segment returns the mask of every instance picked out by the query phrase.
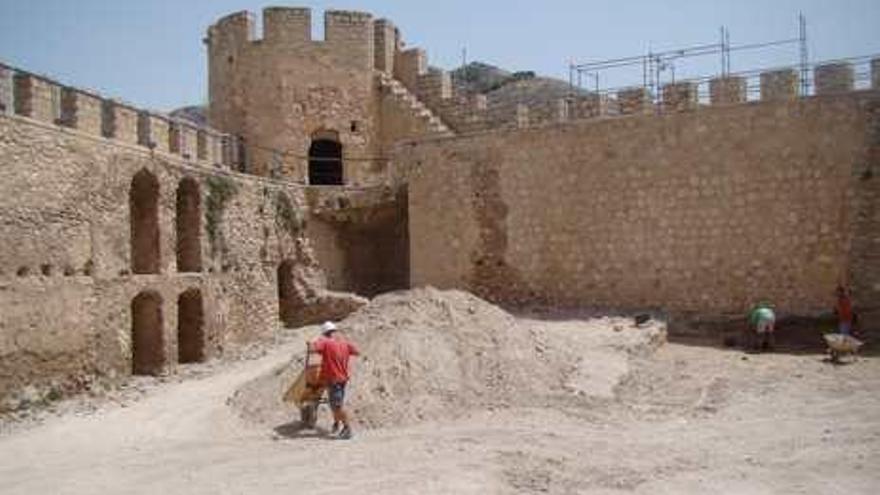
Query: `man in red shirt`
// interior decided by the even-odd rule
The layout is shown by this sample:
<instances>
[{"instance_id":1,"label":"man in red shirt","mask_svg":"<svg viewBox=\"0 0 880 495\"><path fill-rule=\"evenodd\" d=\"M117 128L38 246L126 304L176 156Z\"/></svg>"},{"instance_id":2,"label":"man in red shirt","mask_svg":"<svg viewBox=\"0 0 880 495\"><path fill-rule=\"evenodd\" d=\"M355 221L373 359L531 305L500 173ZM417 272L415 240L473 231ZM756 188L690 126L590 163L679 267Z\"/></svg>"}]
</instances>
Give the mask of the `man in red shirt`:
<instances>
[{"instance_id":1,"label":"man in red shirt","mask_svg":"<svg viewBox=\"0 0 880 495\"><path fill-rule=\"evenodd\" d=\"M333 433L338 432L341 424L342 428L339 434L339 438L348 439L352 436L348 415L343 407L346 384L349 378L349 363L350 357L359 355L358 349L340 335L335 324L329 321L322 324L322 336L309 344L308 352L321 355L322 359L320 375L321 379L327 386L330 406L334 416Z\"/></svg>"},{"instance_id":2,"label":"man in red shirt","mask_svg":"<svg viewBox=\"0 0 880 495\"><path fill-rule=\"evenodd\" d=\"M839 321L838 332L847 336L852 332L853 318L853 313L851 297L848 289L843 286L838 286L836 293L837 295L837 302L835 310Z\"/></svg>"}]
</instances>

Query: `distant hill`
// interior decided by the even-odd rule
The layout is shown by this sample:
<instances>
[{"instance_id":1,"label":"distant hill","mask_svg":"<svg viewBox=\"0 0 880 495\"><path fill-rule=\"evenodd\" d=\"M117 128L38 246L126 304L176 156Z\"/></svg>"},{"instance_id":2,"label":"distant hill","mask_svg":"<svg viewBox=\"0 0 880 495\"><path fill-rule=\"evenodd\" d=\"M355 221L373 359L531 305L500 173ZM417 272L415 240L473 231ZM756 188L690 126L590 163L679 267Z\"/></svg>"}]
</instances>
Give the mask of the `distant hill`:
<instances>
[{"instance_id":1,"label":"distant hill","mask_svg":"<svg viewBox=\"0 0 880 495\"><path fill-rule=\"evenodd\" d=\"M532 71L511 72L489 64L475 61L451 71L452 81L457 91L472 94L486 94L493 105L503 106L521 103L530 105L553 101L568 96L571 89L568 82L560 79L538 76ZM192 105L179 108L172 111L170 116L189 121L201 126L207 125L207 110L205 106ZM575 90L580 93L584 90Z\"/></svg>"},{"instance_id":2,"label":"distant hill","mask_svg":"<svg viewBox=\"0 0 880 495\"><path fill-rule=\"evenodd\" d=\"M479 93L484 94L498 88L512 80L513 73L485 63L479 62L472 62L454 70L450 73L453 83L458 90L470 93Z\"/></svg>"},{"instance_id":3,"label":"distant hill","mask_svg":"<svg viewBox=\"0 0 880 495\"><path fill-rule=\"evenodd\" d=\"M570 89L569 83L560 79L538 76L532 71L511 72L492 65L481 62L473 62L455 69L451 73L452 80L457 89L471 93L492 94L502 95L506 93L528 91L530 87L537 91L548 91L554 94L563 96L567 95Z\"/></svg>"},{"instance_id":4,"label":"distant hill","mask_svg":"<svg viewBox=\"0 0 880 495\"><path fill-rule=\"evenodd\" d=\"M188 121L200 126L207 126L207 110L205 106L186 106L174 110L170 112L170 116L179 119Z\"/></svg>"}]
</instances>

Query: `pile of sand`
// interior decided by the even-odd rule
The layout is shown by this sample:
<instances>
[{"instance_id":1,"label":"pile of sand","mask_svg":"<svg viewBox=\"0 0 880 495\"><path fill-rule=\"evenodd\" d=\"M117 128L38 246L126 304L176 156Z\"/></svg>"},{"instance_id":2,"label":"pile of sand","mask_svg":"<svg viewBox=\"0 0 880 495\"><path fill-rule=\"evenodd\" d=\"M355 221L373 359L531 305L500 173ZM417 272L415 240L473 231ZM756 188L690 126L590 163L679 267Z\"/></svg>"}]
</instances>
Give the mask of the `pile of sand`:
<instances>
[{"instance_id":1,"label":"pile of sand","mask_svg":"<svg viewBox=\"0 0 880 495\"><path fill-rule=\"evenodd\" d=\"M344 334L359 347L363 356L355 359L347 400L360 425L370 427L412 424L421 420L451 419L478 409L520 406L543 406L572 396L572 381L583 381L581 366L584 355L596 355L595 337L564 335L545 329L529 320L519 320L501 309L466 292L427 288L382 295L339 324ZM302 369L303 351L298 351L290 362L242 387L230 401L246 418L266 425L278 425L297 417L295 408L281 401L281 394ZM625 353L618 352L624 370L613 369L616 374L625 373ZM619 377L615 376L607 387L612 387ZM607 335L615 337L609 326Z\"/></svg>"}]
</instances>

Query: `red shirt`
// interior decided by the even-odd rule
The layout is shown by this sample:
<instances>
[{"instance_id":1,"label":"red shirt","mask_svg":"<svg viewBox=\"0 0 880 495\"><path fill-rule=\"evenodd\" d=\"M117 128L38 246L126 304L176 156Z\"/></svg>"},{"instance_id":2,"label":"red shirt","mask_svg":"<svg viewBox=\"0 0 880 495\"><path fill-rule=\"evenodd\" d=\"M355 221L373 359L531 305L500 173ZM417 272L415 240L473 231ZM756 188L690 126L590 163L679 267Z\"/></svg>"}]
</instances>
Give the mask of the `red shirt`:
<instances>
[{"instance_id":1,"label":"red shirt","mask_svg":"<svg viewBox=\"0 0 880 495\"><path fill-rule=\"evenodd\" d=\"M837 309L839 321L844 322L852 322L853 317L852 310L852 305L851 300L848 296L838 297Z\"/></svg>"},{"instance_id":2,"label":"red shirt","mask_svg":"<svg viewBox=\"0 0 880 495\"><path fill-rule=\"evenodd\" d=\"M346 382L349 377L348 365L350 356L356 356L360 354L355 346L345 340L327 337L321 337L313 343L312 349L320 354L322 358L320 377L328 383L335 383Z\"/></svg>"}]
</instances>

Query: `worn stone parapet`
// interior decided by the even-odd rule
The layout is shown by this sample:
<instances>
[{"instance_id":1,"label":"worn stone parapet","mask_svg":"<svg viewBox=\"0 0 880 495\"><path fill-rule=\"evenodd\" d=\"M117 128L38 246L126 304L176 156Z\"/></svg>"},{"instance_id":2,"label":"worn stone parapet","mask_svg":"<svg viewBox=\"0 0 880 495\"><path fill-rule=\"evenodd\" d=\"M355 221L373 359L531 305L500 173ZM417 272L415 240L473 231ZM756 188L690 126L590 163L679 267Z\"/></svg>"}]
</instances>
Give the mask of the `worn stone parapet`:
<instances>
[{"instance_id":1,"label":"worn stone parapet","mask_svg":"<svg viewBox=\"0 0 880 495\"><path fill-rule=\"evenodd\" d=\"M710 105L730 105L743 103L747 101L747 82L745 78L736 76L728 76L711 79L709 84L710 100Z\"/></svg>"},{"instance_id":2,"label":"worn stone parapet","mask_svg":"<svg viewBox=\"0 0 880 495\"><path fill-rule=\"evenodd\" d=\"M648 89L641 87L636 87L622 90L617 92L617 101L620 114L643 114L650 113L652 109L652 101L650 93Z\"/></svg>"},{"instance_id":3,"label":"worn stone parapet","mask_svg":"<svg viewBox=\"0 0 880 495\"><path fill-rule=\"evenodd\" d=\"M569 102L566 98L561 98L554 101L555 108L555 118L556 122L560 123L564 123L570 119L570 107Z\"/></svg>"},{"instance_id":4,"label":"worn stone parapet","mask_svg":"<svg viewBox=\"0 0 880 495\"><path fill-rule=\"evenodd\" d=\"M196 132L196 159L204 161L210 161L213 154L213 143L209 143L209 134L203 129L198 129Z\"/></svg>"},{"instance_id":5,"label":"worn stone parapet","mask_svg":"<svg viewBox=\"0 0 880 495\"><path fill-rule=\"evenodd\" d=\"M329 45L341 50L349 65L360 65L365 69L372 69L374 65L374 31L372 14L363 12L335 10L326 10L325 15L325 42Z\"/></svg>"},{"instance_id":6,"label":"worn stone parapet","mask_svg":"<svg viewBox=\"0 0 880 495\"><path fill-rule=\"evenodd\" d=\"M587 119L608 114L608 98L606 94L593 93L586 95L578 95L574 97L571 103L571 117L574 119Z\"/></svg>"},{"instance_id":7,"label":"worn stone parapet","mask_svg":"<svg viewBox=\"0 0 880 495\"><path fill-rule=\"evenodd\" d=\"M104 100L102 103L102 135L107 138L115 139L130 144L138 144L138 110L115 100Z\"/></svg>"},{"instance_id":8,"label":"worn stone parapet","mask_svg":"<svg viewBox=\"0 0 880 495\"><path fill-rule=\"evenodd\" d=\"M177 154L186 159L195 160L198 154L197 145L198 133L197 128L184 121L174 120L169 120L168 125L168 151L173 154Z\"/></svg>"},{"instance_id":9,"label":"worn stone parapet","mask_svg":"<svg viewBox=\"0 0 880 495\"><path fill-rule=\"evenodd\" d=\"M431 69L426 73L418 77L416 94L426 103L439 103L452 97L452 87L451 76L447 71L438 69Z\"/></svg>"},{"instance_id":10,"label":"worn stone parapet","mask_svg":"<svg viewBox=\"0 0 880 495\"><path fill-rule=\"evenodd\" d=\"M207 129L202 128L197 130L197 156L198 160L207 162L217 167L228 168L228 164L224 163L224 135Z\"/></svg>"},{"instance_id":11,"label":"worn stone parapet","mask_svg":"<svg viewBox=\"0 0 880 495\"><path fill-rule=\"evenodd\" d=\"M247 11L241 11L225 16L208 28L208 36L205 41L212 46L239 47L251 42L255 39L256 27L255 19L253 14Z\"/></svg>"},{"instance_id":12,"label":"worn stone parapet","mask_svg":"<svg viewBox=\"0 0 880 495\"><path fill-rule=\"evenodd\" d=\"M663 86L662 90L663 104L663 110L669 112L691 111L697 109L698 105L698 89L696 83L686 81L667 84Z\"/></svg>"},{"instance_id":13,"label":"worn stone parapet","mask_svg":"<svg viewBox=\"0 0 880 495\"><path fill-rule=\"evenodd\" d=\"M874 89L880 89L880 58L872 59L870 64L871 70L871 87Z\"/></svg>"},{"instance_id":14,"label":"worn stone parapet","mask_svg":"<svg viewBox=\"0 0 880 495\"><path fill-rule=\"evenodd\" d=\"M386 19L379 19L374 22L374 68L387 74L394 74L394 68L395 56L399 41L399 32L393 23Z\"/></svg>"},{"instance_id":15,"label":"worn stone parapet","mask_svg":"<svg viewBox=\"0 0 880 495\"><path fill-rule=\"evenodd\" d=\"M311 42L311 10L307 8L277 7L268 7L263 10L263 39L266 44L282 44L293 45ZM238 20L246 25L247 21Z\"/></svg>"},{"instance_id":16,"label":"worn stone parapet","mask_svg":"<svg viewBox=\"0 0 880 495\"><path fill-rule=\"evenodd\" d=\"M168 130L168 151L173 154L180 154L181 150L182 135L180 123L176 121L169 121Z\"/></svg>"},{"instance_id":17,"label":"worn stone parapet","mask_svg":"<svg viewBox=\"0 0 880 495\"><path fill-rule=\"evenodd\" d=\"M13 78L14 84L14 105L16 114L42 121L52 123L58 123L60 116L60 86L46 79L27 73L16 73Z\"/></svg>"},{"instance_id":18,"label":"worn stone parapet","mask_svg":"<svg viewBox=\"0 0 880 495\"><path fill-rule=\"evenodd\" d=\"M155 151L166 152L171 152L172 136L170 121L166 118L146 111L140 111L138 114L138 144Z\"/></svg>"},{"instance_id":19,"label":"worn stone parapet","mask_svg":"<svg viewBox=\"0 0 880 495\"><path fill-rule=\"evenodd\" d=\"M91 94L74 88L64 87L61 91L61 99L60 124L69 127L74 128L93 135L101 135L102 131L102 101L100 97Z\"/></svg>"},{"instance_id":20,"label":"worn stone parapet","mask_svg":"<svg viewBox=\"0 0 880 495\"><path fill-rule=\"evenodd\" d=\"M798 87L799 83L799 77L798 72L794 69L784 69L760 73L761 101L784 101L796 99L799 95Z\"/></svg>"},{"instance_id":21,"label":"worn stone parapet","mask_svg":"<svg viewBox=\"0 0 880 495\"><path fill-rule=\"evenodd\" d=\"M199 127L187 121L172 120L163 115L144 110L140 110L120 101L104 98L87 90L65 86L50 79L0 64L0 102L7 105L7 111L0 110L0 115L13 113L49 124L67 127L92 136L105 138L131 145L140 145L155 151L175 153L190 159L204 161L217 165L223 165L223 134L211 128ZM205 134L203 150L199 151L199 133ZM4 79L10 82L5 93L3 83Z\"/></svg>"},{"instance_id":22,"label":"worn stone parapet","mask_svg":"<svg viewBox=\"0 0 880 495\"><path fill-rule=\"evenodd\" d=\"M417 92L417 84L420 76L427 72L427 58L426 53L423 49L417 48L410 49L398 52L395 62L395 78L399 80L409 91Z\"/></svg>"},{"instance_id":23,"label":"worn stone parapet","mask_svg":"<svg viewBox=\"0 0 880 495\"><path fill-rule=\"evenodd\" d=\"M838 62L819 65L815 67L814 74L815 90L816 94L831 94L852 91L854 87L854 70L852 64L848 62Z\"/></svg>"},{"instance_id":24,"label":"worn stone parapet","mask_svg":"<svg viewBox=\"0 0 880 495\"><path fill-rule=\"evenodd\" d=\"M10 114L14 111L13 104L13 71L5 65L0 64L0 115L6 114Z\"/></svg>"},{"instance_id":25,"label":"worn stone parapet","mask_svg":"<svg viewBox=\"0 0 880 495\"><path fill-rule=\"evenodd\" d=\"M524 104L518 104L516 108L516 128L524 128L529 126L529 107Z\"/></svg>"},{"instance_id":26,"label":"worn stone parapet","mask_svg":"<svg viewBox=\"0 0 880 495\"><path fill-rule=\"evenodd\" d=\"M181 122L179 127L180 131L180 141L179 145L180 149L179 154L186 159L193 160L198 160L198 144L197 139L198 135L198 131L196 127L186 122Z\"/></svg>"}]
</instances>

